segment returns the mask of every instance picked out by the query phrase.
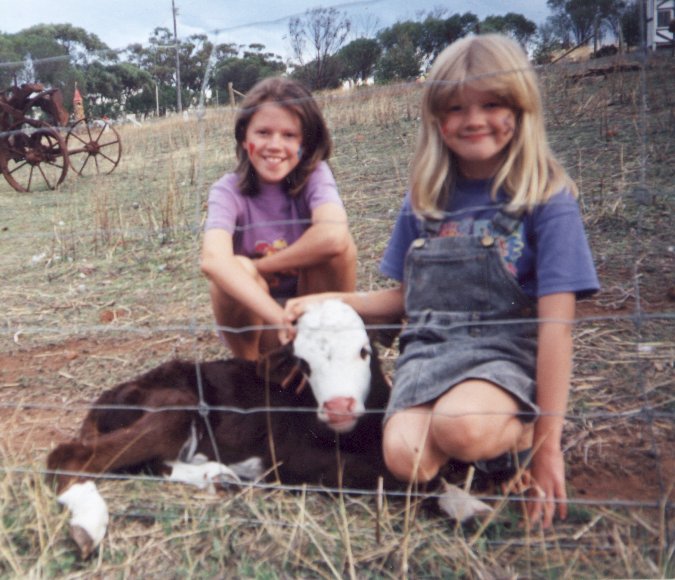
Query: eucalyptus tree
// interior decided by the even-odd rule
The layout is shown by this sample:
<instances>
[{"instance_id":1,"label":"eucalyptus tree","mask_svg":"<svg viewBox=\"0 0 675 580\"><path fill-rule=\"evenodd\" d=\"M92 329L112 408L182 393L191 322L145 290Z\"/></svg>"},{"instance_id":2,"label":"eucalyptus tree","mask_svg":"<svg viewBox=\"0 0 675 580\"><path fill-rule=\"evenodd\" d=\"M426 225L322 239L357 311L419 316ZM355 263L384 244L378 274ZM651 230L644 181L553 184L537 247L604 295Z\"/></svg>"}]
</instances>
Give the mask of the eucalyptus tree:
<instances>
[{"instance_id":1,"label":"eucalyptus tree","mask_svg":"<svg viewBox=\"0 0 675 580\"><path fill-rule=\"evenodd\" d=\"M340 76L342 80L347 80L355 83L364 82L368 79L373 76L377 62L382 52L382 48L376 39L370 38L359 38L346 45L338 52L337 57L340 62L341 71Z\"/></svg>"},{"instance_id":2,"label":"eucalyptus tree","mask_svg":"<svg viewBox=\"0 0 675 580\"><path fill-rule=\"evenodd\" d=\"M480 32L498 32L511 37L520 43L523 47L527 49L534 39L537 32L537 25L523 15L511 12L504 15L492 15L488 16L480 22Z\"/></svg>"},{"instance_id":3,"label":"eucalyptus tree","mask_svg":"<svg viewBox=\"0 0 675 580\"><path fill-rule=\"evenodd\" d=\"M594 48L597 49L605 31L610 30L616 33L620 30L620 16L627 6L625 0L547 0L547 4L557 18L557 22L561 28L568 27L572 33L574 42L580 44L587 42L592 38L594 42Z\"/></svg>"},{"instance_id":4,"label":"eucalyptus tree","mask_svg":"<svg viewBox=\"0 0 675 580\"><path fill-rule=\"evenodd\" d=\"M312 89L320 89L326 87L334 82L335 70L335 56L344 44L351 29L351 21L347 15L333 8L319 8L307 10L303 17L292 17L289 22L289 38L294 55L300 66L307 76L306 80Z\"/></svg>"},{"instance_id":5,"label":"eucalyptus tree","mask_svg":"<svg viewBox=\"0 0 675 580\"><path fill-rule=\"evenodd\" d=\"M233 45L222 45L216 48L212 88L219 92L227 92L230 86L240 93L245 93L261 79L270 76L278 75L286 72L286 66L279 55L266 51L264 44L254 43L245 48L240 56L240 50ZM218 96L219 101L223 100Z\"/></svg>"}]
</instances>

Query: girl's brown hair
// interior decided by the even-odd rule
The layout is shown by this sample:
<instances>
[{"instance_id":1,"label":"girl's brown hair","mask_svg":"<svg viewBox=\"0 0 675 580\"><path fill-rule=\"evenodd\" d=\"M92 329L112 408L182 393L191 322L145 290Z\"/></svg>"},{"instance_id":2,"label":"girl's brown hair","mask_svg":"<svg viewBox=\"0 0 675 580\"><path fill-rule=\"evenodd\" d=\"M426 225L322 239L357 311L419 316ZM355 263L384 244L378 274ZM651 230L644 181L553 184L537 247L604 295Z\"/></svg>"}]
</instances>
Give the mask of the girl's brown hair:
<instances>
[{"instance_id":1,"label":"girl's brown hair","mask_svg":"<svg viewBox=\"0 0 675 580\"><path fill-rule=\"evenodd\" d=\"M438 56L431 69L425 87L422 105L422 122L412 167L410 183L413 207L418 214L439 216L452 190L457 176L457 161L442 139L439 125L447 112L448 104L456 93L466 87L495 94L514 111L516 118L515 134L505 151L504 159L493 181L493 197L501 186L511 199L510 208L517 211L531 209L565 187L578 196L577 187L550 150L546 136L542 103L537 79L525 53L518 43L503 35L488 34L463 38L450 45Z\"/></svg>"},{"instance_id":2,"label":"girl's brown hair","mask_svg":"<svg viewBox=\"0 0 675 580\"><path fill-rule=\"evenodd\" d=\"M259 188L257 175L249 159L247 151L243 145L249 123L259 107L265 103L274 103L296 115L301 120L302 134L302 154L299 164L287 177L284 186L287 192L293 196L297 195L305 185L308 178L320 162L329 158L332 150L332 143L327 126L317 103L307 88L297 81L279 77L271 77L258 82L247 94L236 117L235 125L236 154L238 162L235 170L239 177L239 186L243 194L251 196L258 194Z\"/></svg>"}]
</instances>

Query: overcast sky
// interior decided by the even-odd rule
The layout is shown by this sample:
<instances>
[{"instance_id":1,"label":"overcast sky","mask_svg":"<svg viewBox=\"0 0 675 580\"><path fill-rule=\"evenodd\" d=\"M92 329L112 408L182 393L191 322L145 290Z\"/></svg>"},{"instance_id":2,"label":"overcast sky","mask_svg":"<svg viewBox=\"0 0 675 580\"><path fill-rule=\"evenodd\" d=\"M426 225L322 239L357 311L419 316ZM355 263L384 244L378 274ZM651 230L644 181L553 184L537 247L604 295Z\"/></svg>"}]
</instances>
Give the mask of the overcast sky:
<instances>
[{"instance_id":1,"label":"overcast sky","mask_svg":"<svg viewBox=\"0 0 675 580\"><path fill-rule=\"evenodd\" d=\"M393 0L333 1L315 2L304 0L174 0L178 11L178 37L186 37L195 33L207 33L212 41L218 43L233 42L239 44L259 43L285 58L290 57L290 46L286 38L289 17L302 15L309 9L319 7L333 7L350 15L357 30L364 29L372 34L373 23L376 30L400 20L415 20L418 13L443 6L449 14L471 12L481 18L513 12L522 14L537 24L542 23L550 13L545 0L473 0L464 2L435 0ZM0 0L0 32L15 33L25 28L42 23L53 24L68 23L95 34L112 49L124 48L131 43L146 44L156 26L173 29L171 0L113 0L109 2L98 0Z\"/></svg>"}]
</instances>

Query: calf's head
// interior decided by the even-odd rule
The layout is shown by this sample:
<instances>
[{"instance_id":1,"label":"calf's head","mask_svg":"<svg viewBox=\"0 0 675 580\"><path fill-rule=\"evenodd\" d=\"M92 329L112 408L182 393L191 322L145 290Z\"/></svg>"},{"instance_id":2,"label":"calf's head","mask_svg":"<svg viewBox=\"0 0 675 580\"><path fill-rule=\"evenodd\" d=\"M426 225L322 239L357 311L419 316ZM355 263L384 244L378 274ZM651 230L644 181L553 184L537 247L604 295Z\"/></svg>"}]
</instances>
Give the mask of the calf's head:
<instances>
[{"instance_id":1,"label":"calf's head","mask_svg":"<svg viewBox=\"0 0 675 580\"><path fill-rule=\"evenodd\" d=\"M294 358L299 360L318 406L318 418L335 432L346 433L354 428L359 418L365 412L365 402L369 394L371 378L370 360L372 355L371 344L362 319L351 307L338 300L328 300L310 306L297 322L297 333L291 347Z\"/></svg>"}]
</instances>

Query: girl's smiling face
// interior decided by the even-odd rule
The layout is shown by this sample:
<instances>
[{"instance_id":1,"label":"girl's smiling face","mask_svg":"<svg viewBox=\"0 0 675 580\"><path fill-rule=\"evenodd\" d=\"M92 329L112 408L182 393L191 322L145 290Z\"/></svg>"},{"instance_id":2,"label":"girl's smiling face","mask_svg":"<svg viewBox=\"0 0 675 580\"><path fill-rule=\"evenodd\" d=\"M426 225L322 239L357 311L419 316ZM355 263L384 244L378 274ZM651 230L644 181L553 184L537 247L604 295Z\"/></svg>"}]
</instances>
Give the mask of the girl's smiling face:
<instances>
[{"instance_id":1,"label":"girl's smiling face","mask_svg":"<svg viewBox=\"0 0 675 580\"><path fill-rule=\"evenodd\" d=\"M293 112L274 103L269 102L263 104L250 119L242 145L248 154L249 159L261 182L269 184L278 184L288 176L300 163L302 140L302 124L300 118Z\"/></svg>"},{"instance_id":2,"label":"girl's smiling face","mask_svg":"<svg viewBox=\"0 0 675 580\"><path fill-rule=\"evenodd\" d=\"M516 124L516 116L514 110L505 103L503 99L488 91L478 90L467 86L453 96L448 104L447 111L439 121L439 127L443 141L456 156L460 174L467 178L480 179L490 178L494 176L502 162L506 148L513 138Z\"/></svg>"}]
</instances>

